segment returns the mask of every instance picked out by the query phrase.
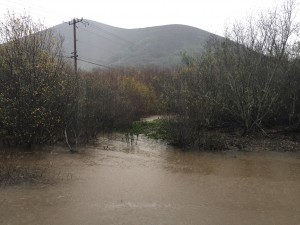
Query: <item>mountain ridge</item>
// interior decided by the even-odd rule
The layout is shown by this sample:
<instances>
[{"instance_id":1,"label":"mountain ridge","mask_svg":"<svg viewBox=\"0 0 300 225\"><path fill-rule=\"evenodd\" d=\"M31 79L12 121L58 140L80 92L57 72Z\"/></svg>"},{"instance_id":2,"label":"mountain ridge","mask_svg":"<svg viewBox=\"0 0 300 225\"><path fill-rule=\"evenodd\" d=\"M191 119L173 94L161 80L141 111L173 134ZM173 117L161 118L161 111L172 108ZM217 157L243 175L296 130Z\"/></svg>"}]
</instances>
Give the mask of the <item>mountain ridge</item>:
<instances>
[{"instance_id":1,"label":"mountain ridge","mask_svg":"<svg viewBox=\"0 0 300 225\"><path fill-rule=\"evenodd\" d=\"M212 37L219 37L216 35L208 32L188 25L174 24L164 25L142 28L137 28L129 29L116 27L90 20L86 20L88 24L77 23L77 48L78 58L87 61L107 66L120 66L143 67L151 65L162 67L172 67L178 65L181 59L180 52L186 52L189 54L198 54L202 52L206 42ZM73 26L63 23L52 28L64 38L63 49L64 47L64 54L70 56L73 51ZM79 62L79 67L86 70L92 69L95 65L90 64L83 62Z\"/></svg>"}]
</instances>

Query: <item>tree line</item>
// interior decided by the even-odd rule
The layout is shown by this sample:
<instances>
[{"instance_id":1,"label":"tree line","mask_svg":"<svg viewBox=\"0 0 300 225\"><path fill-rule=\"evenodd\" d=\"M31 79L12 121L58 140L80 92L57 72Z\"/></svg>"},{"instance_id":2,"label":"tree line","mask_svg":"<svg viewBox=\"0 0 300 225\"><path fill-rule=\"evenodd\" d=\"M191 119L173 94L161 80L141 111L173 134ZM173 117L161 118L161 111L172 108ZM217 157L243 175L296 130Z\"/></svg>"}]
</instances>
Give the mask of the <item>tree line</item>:
<instances>
[{"instance_id":1,"label":"tree line","mask_svg":"<svg viewBox=\"0 0 300 225\"><path fill-rule=\"evenodd\" d=\"M70 63L65 60L62 47L63 39L51 29L46 29L42 23L34 22L29 15L16 15L12 13L8 13L6 20L1 22L0 27L0 137L6 145L24 145L29 146L35 144L54 143L65 138L76 141L86 142L95 136L100 131L126 128L135 120L154 111L155 101L154 91L138 78L139 71L128 68L123 68L107 70L96 70L92 72L78 72L78 77L74 72Z\"/></svg>"},{"instance_id":2,"label":"tree line","mask_svg":"<svg viewBox=\"0 0 300 225\"><path fill-rule=\"evenodd\" d=\"M170 131L175 141L180 144L201 146L205 137L203 130L213 128L238 128L243 130L242 135L252 132L260 132L267 136L267 128L284 127L295 132L299 130L300 120L300 85L299 31L300 25L297 21L297 6L295 1L288 0L280 6L266 12L250 17L245 21L234 24L226 30L225 38L213 38L207 43L205 53L194 58L183 53L183 65L178 72L167 89L172 93L173 97L168 100L169 104L168 111L176 115L172 120Z\"/></svg>"},{"instance_id":3,"label":"tree line","mask_svg":"<svg viewBox=\"0 0 300 225\"><path fill-rule=\"evenodd\" d=\"M249 18L243 22L237 23L228 28L225 37L213 37L208 41L203 54L193 57L182 52L182 64L172 69L150 68L124 68L100 69L89 72L79 71L77 80L71 65L63 58L62 39L50 29L45 29L41 23L35 23L29 15L17 16L10 13L0 25L0 138L8 144L25 145L52 143L66 139L87 142L102 131L125 130L135 121L145 116L155 114L164 114L169 116L166 122L170 142L186 146L202 146L206 129L223 128L243 129L242 135L251 132L260 132L267 136L267 128L282 126L297 130L300 124L300 75L299 40L298 42L299 24L296 20L296 1L288 0L280 7Z\"/></svg>"}]
</instances>

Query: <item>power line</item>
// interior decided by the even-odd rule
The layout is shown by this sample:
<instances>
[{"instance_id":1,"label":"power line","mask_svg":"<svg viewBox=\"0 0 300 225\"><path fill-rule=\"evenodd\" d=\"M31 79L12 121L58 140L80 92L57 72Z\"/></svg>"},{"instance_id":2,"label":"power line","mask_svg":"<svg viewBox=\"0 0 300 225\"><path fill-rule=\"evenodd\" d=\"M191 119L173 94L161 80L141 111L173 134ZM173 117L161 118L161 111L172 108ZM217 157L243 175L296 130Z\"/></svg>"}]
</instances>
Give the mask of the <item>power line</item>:
<instances>
[{"instance_id":1,"label":"power line","mask_svg":"<svg viewBox=\"0 0 300 225\"><path fill-rule=\"evenodd\" d=\"M56 18L52 16L54 15L59 16L64 16L64 14L60 14L53 10L49 10L48 8L41 7L40 5L36 5L31 2L28 2L24 0L21 1L17 0L10 0L9 3L16 4L19 6L20 5L21 5L28 8L29 9L34 9L39 11L43 11L45 13L50 15L54 18Z\"/></svg>"},{"instance_id":2,"label":"power line","mask_svg":"<svg viewBox=\"0 0 300 225\"><path fill-rule=\"evenodd\" d=\"M80 58L86 60L87 60L98 63L103 64L103 61L100 59L101 60L97 59L84 56L81 55Z\"/></svg>"},{"instance_id":3,"label":"power line","mask_svg":"<svg viewBox=\"0 0 300 225\"><path fill-rule=\"evenodd\" d=\"M104 39L111 41L120 45L122 44L120 42L116 42L116 41L104 36L99 33L96 33L86 29L83 30L85 31L92 34ZM77 28L81 29L83 28L79 27Z\"/></svg>"},{"instance_id":4,"label":"power line","mask_svg":"<svg viewBox=\"0 0 300 225\"><path fill-rule=\"evenodd\" d=\"M100 67L111 69L111 67L101 64L89 61L78 58L76 59L79 61L80 61L94 65L96 65Z\"/></svg>"},{"instance_id":5,"label":"power line","mask_svg":"<svg viewBox=\"0 0 300 225\"><path fill-rule=\"evenodd\" d=\"M78 42L84 45L84 46L93 47L93 48L99 50L97 49L101 50L100 49L104 51L110 50L107 48L109 46L100 46L99 44L99 46L95 44L92 44L88 42L85 42L81 40L77 40L77 42Z\"/></svg>"},{"instance_id":6,"label":"power line","mask_svg":"<svg viewBox=\"0 0 300 225\"><path fill-rule=\"evenodd\" d=\"M9 1L4 3L0 3L5 6L6 6L8 11L11 10L18 10L16 11L20 13L22 12L26 12L39 17L40 19L42 18L46 19L45 15L44 15L38 12L42 12L41 11L48 15L47 18L53 18L57 19L57 16L62 17L65 15L57 13L57 11L50 10L33 4L25 1L11 0ZM32 11L33 10L35 11Z\"/></svg>"},{"instance_id":7,"label":"power line","mask_svg":"<svg viewBox=\"0 0 300 225\"><path fill-rule=\"evenodd\" d=\"M91 27L95 29L105 33L115 38L124 42L129 43L133 45L134 45L136 44L119 36L109 31L108 31L101 27L97 26L93 24L90 24Z\"/></svg>"},{"instance_id":8,"label":"power line","mask_svg":"<svg viewBox=\"0 0 300 225\"><path fill-rule=\"evenodd\" d=\"M79 58L77 58L78 61L82 61L82 62L94 65L96 65L103 68L111 69L112 67L98 63L86 60ZM62 56L63 58L72 59L72 57L68 56Z\"/></svg>"},{"instance_id":9,"label":"power line","mask_svg":"<svg viewBox=\"0 0 300 225\"><path fill-rule=\"evenodd\" d=\"M83 18L79 19L78 18L74 18L73 20L69 22L69 25L73 25L74 44L74 50L72 54L74 55L70 57L67 58L74 58L74 67L76 75L77 73L77 60L80 61L94 65L96 65L105 68L111 68L107 66L102 64L93 62L91 61L85 60L81 58L78 58L77 49L76 28L77 28L76 24L79 23L89 24L87 23L89 22L84 21Z\"/></svg>"},{"instance_id":10,"label":"power line","mask_svg":"<svg viewBox=\"0 0 300 225\"><path fill-rule=\"evenodd\" d=\"M72 56L74 59L74 64L75 74L77 74L77 57L78 59L77 50L77 46L76 42L77 44L76 35L76 24L79 23L83 22L83 18L79 19L78 18L74 18L73 20L69 22L69 25L73 25L73 29L74 41L74 47L73 56Z\"/></svg>"}]
</instances>

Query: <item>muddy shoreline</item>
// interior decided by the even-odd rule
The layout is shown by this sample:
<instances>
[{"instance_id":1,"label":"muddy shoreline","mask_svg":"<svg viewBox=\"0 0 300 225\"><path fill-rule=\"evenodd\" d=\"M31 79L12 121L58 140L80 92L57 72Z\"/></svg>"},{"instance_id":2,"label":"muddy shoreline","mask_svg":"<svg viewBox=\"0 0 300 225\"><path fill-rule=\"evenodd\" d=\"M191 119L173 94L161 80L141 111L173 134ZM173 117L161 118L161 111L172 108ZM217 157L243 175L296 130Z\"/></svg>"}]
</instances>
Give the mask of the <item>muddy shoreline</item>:
<instances>
[{"instance_id":1,"label":"muddy shoreline","mask_svg":"<svg viewBox=\"0 0 300 225\"><path fill-rule=\"evenodd\" d=\"M64 158L66 163L73 163L72 158L83 158L87 157L91 159L95 148L102 151L126 151L131 152L140 141L136 139L131 143L126 143L124 134L118 133L113 133L109 134L99 134L97 138L90 144L78 146L78 152L74 154L70 153L68 148L65 143L61 143L49 146L45 145L41 146L35 146L29 149L20 147L17 148L1 146L0 157L0 187L24 184L53 184L66 179L73 179L72 171L67 172L56 167L61 168L61 165L56 165L57 158ZM166 149L173 148L183 152L201 152L212 153L216 152L223 153L234 154L245 152L261 153L268 152L283 152L300 153L300 135L296 133L287 133L283 134L279 132L269 132L268 137L260 133L256 133L242 136L237 132L230 132L218 129L206 131L209 135L222 136L222 142L225 142L226 148L217 151L195 148L182 148L169 144L165 141L153 140L142 135L142 139L146 140L149 142L155 142L159 145L170 146ZM119 143L119 146L114 146L109 142Z\"/></svg>"},{"instance_id":2,"label":"muddy shoreline","mask_svg":"<svg viewBox=\"0 0 300 225\"><path fill-rule=\"evenodd\" d=\"M259 151L290 152L300 152L300 133L296 132L287 132L283 130L274 130L266 130L266 134L259 132L243 135L238 131L234 132L230 132L222 130L209 131L207 132L213 133L217 133L221 134L224 138L225 143L227 147L225 151L227 150L238 151L261 152Z\"/></svg>"},{"instance_id":3,"label":"muddy shoreline","mask_svg":"<svg viewBox=\"0 0 300 225\"><path fill-rule=\"evenodd\" d=\"M203 135L218 136L222 137L226 147L217 151L223 152L230 151L239 151L256 152L261 151L290 152L300 152L300 133L296 132L286 132L279 130L268 130L267 136L259 132L242 135L240 131L228 131L224 129L212 129L203 131ZM53 148L64 149L68 154L69 152L68 145L64 142L60 142L55 144L49 145L46 144L33 146L29 148L26 146L6 146L0 141L0 156L7 158L10 158L10 154L29 154L27 155L38 154L44 152L51 154ZM86 144L79 144L78 147L79 153L84 151L85 147L99 144L99 140L104 136L111 137L118 137L122 142L126 142L126 133L99 133L95 139ZM174 145L164 140L156 140L148 137L143 134L133 135L132 144L137 143L140 135L147 139L160 142L175 147L181 147L183 151L191 150L192 151L215 152L213 150L202 148L183 148L180 146ZM109 146L103 146L104 150Z\"/></svg>"}]
</instances>

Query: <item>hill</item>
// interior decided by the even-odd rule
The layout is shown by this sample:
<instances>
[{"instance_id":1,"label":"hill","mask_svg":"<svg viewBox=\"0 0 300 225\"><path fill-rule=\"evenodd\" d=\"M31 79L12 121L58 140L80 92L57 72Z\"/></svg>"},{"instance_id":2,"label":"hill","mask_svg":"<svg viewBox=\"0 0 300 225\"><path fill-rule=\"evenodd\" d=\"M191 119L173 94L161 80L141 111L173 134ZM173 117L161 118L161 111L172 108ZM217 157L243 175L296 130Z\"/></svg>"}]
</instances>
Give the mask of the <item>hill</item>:
<instances>
[{"instance_id":1,"label":"hill","mask_svg":"<svg viewBox=\"0 0 300 225\"><path fill-rule=\"evenodd\" d=\"M136 67L154 65L164 67L171 67L177 65L180 61L180 52L186 52L190 54L201 53L206 42L210 37L214 35L206 31L196 28L184 25L170 25L133 29L127 29L119 28L88 20L88 24L77 23L77 51L80 59L87 61L109 66L131 66ZM63 23L52 28L64 37L64 47L65 55L70 56L73 51L73 27L66 23ZM96 66L80 61L79 66L83 69L90 69Z\"/></svg>"}]
</instances>

